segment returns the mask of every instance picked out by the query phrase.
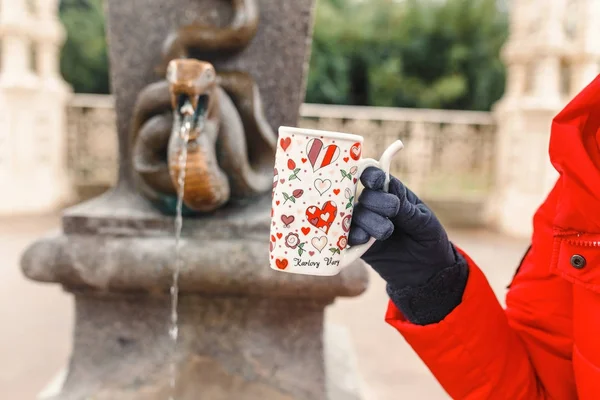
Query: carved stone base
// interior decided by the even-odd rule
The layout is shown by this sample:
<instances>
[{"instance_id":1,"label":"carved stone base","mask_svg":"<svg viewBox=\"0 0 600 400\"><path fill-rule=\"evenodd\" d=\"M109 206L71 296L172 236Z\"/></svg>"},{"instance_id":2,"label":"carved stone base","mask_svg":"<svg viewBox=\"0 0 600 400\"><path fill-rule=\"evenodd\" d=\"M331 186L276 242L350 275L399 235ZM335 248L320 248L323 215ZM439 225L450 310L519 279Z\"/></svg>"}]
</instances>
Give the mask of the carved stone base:
<instances>
[{"instance_id":1,"label":"carved stone base","mask_svg":"<svg viewBox=\"0 0 600 400\"><path fill-rule=\"evenodd\" d=\"M296 400L359 400L356 387L347 384L349 369L351 349L332 346L325 354L323 346L323 309L338 296L357 296L367 288L368 276L362 262L357 262L333 278L281 273L269 268L269 202L262 200L243 209L224 211L209 218L186 220L181 252L183 263L180 276L180 342L177 355L178 373L177 399ZM76 313L73 351L68 373L60 394L50 398L57 400L103 399L108 400L166 400L170 389L170 359L172 344L168 335L170 304L169 292L175 260L172 221L140 206L136 197L123 195L117 191L66 211L63 220L63 232L40 239L27 250L22 259L23 272L33 280L60 284L75 295ZM327 369L340 383L326 382Z\"/></svg>"},{"instance_id":2,"label":"carved stone base","mask_svg":"<svg viewBox=\"0 0 600 400\"><path fill-rule=\"evenodd\" d=\"M320 399L343 400L360 400L360 392L356 386L342 386L342 382L327 382L325 363L323 356L323 312L325 304L317 302L250 298L204 298L200 296L183 296L180 303L180 338L176 357L178 378L176 400L230 400L309 400ZM143 295L105 295L78 293L76 299L76 326L73 351L69 372L60 392L52 400L75 400L91 398L98 400L166 400L170 394L170 377L169 370L172 345L167 332L169 313L168 298ZM344 366L338 362L344 358L340 351L339 343L334 343L327 353L329 357L329 369L335 368L336 378L348 380L349 376L343 376ZM340 342L339 327L330 331L331 341ZM349 380L356 382L356 376Z\"/></svg>"}]
</instances>

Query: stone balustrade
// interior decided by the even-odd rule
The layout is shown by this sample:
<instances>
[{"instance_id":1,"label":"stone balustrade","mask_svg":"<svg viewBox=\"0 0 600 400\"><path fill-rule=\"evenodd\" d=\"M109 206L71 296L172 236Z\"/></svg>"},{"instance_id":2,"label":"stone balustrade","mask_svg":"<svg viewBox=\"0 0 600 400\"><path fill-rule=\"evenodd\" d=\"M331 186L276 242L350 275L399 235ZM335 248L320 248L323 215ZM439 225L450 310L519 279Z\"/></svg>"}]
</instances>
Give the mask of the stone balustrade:
<instances>
[{"instance_id":1,"label":"stone balustrade","mask_svg":"<svg viewBox=\"0 0 600 400\"><path fill-rule=\"evenodd\" d=\"M422 197L438 204L465 203L475 202L482 205L491 191L493 182L495 123L490 113L480 112L325 105L303 104L299 123L302 127L359 134L365 137L365 156L378 158L387 146L399 138L407 146L395 160L392 168L393 172ZM69 105L67 115L68 135L68 167L72 183L80 198L92 195L111 186L116 181L118 152L115 131L115 117L113 97L100 95L75 95Z\"/></svg>"},{"instance_id":2,"label":"stone balustrade","mask_svg":"<svg viewBox=\"0 0 600 400\"><path fill-rule=\"evenodd\" d=\"M114 97L107 95L78 94L73 96L67 108L67 166L71 183L76 194L75 202L92 197L112 186L116 183L118 171L118 145L116 133L116 113L114 107Z\"/></svg>"}]
</instances>

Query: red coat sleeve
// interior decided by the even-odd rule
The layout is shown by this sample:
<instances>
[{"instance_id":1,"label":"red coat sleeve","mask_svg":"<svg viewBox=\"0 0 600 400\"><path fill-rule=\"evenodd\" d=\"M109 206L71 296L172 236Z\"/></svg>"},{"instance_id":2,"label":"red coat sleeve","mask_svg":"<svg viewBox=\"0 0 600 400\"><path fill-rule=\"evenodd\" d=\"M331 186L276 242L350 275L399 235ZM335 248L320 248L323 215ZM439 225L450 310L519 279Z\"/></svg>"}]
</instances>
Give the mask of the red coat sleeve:
<instances>
[{"instance_id":1,"label":"red coat sleeve","mask_svg":"<svg viewBox=\"0 0 600 400\"><path fill-rule=\"evenodd\" d=\"M390 302L385 320L400 332L429 368L453 399L558 399L562 400L577 399L571 360L572 351L571 286L560 278L549 274L549 259L551 255L551 234L547 220L555 194L551 194L547 202L538 212L535 219L536 230L531 249L524 259L507 295L507 310L502 308L483 273L471 259L461 251L469 263L469 277L461 304L440 323L423 326L414 325L404 319L400 311Z\"/></svg>"}]
</instances>

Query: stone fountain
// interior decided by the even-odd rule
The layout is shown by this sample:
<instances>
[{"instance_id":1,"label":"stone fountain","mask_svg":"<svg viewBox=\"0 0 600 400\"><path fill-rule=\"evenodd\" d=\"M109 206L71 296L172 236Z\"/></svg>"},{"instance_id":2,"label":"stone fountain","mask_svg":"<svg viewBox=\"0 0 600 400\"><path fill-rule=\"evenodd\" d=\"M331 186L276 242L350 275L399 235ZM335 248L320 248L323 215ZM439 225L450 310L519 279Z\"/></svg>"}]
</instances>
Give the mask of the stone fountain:
<instances>
[{"instance_id":1,"label":"stone fountain","mask_svg":"<svg viewBox=\"0 0 600 400\"><path fill-rule=\"evenodd\" d=\"M276 0L107 0L107 9L112 85L116 101L121 167L117 186L105 195L64 211L61 231L40 239L27 250L22 259L23 272L32 280L59 284L74 297L76 306L73 351L65 376L50 399L165 400L172 394L169 379L170 360L174 357L177 367L176 399L360 400L357 374L346 361L352 352L335 330L324 329L324 309L339 296L357 296L367 288L367 273L362 263L354 264L337 277L325 278L277 273L268 267L270 190L265 190L265 178L272 182L272 147L276 127L296 124L302 99L311 32L313 0L280 1ZM166 156L172 127L177 124L177 96L184 94L192 98L191 87L169 86L165 80L168 62L183 57L199 59L214 65L221 86L234 108L219 114L219 123L232 129L216 129L219 139L199 144L201 149L213 153L218 163L203 169L224 174L228 179L211 181L190 169L188 178L198 177L200 198L190 194L182 233L179 310L179 338L175 354L168 332L170 309L169 295L175 263L173 204L176 182L168 179L173 168ZM247 156L237 169L226 163L236 154L235 144L246 140ZM228 184L225 198L210 197L211 189L221 189ZM181 83L179 75L170 81Z\"/></svg>"}]
</instances>

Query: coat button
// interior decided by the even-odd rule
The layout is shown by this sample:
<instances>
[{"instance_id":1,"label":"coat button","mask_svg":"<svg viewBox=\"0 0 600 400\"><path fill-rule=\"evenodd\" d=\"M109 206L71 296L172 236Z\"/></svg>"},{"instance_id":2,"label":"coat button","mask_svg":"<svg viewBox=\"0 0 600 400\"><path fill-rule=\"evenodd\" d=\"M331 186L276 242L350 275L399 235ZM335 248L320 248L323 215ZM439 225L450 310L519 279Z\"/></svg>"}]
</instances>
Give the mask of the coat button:
<instances>
[{"instance_id":1,"label":"coat button","mask_svg":"<svg viewBox=\"0 0 600 400\"><path fill-rule=\"evenodd\" d=\"M586 260L583 256L576 254L571 257L570 262L572 266L573 267L577 269L581 269L585 267L586 265Z\"/></svg>"}]
</instances>

